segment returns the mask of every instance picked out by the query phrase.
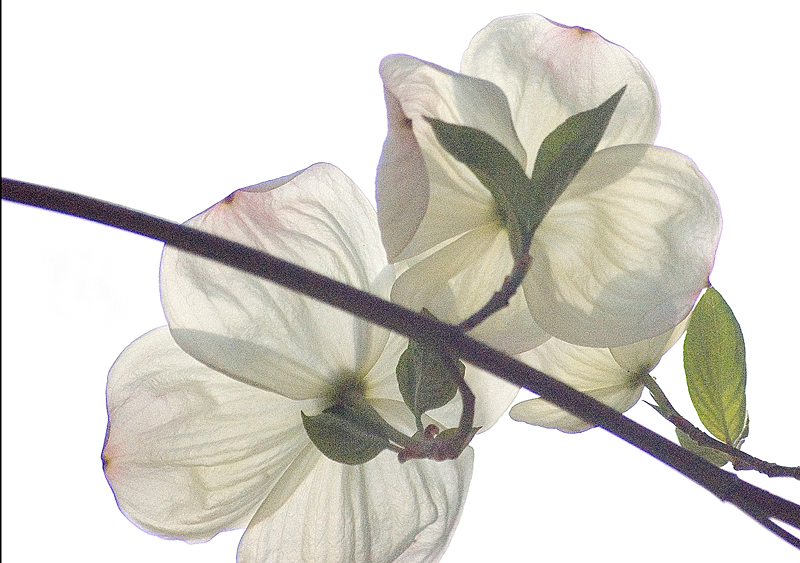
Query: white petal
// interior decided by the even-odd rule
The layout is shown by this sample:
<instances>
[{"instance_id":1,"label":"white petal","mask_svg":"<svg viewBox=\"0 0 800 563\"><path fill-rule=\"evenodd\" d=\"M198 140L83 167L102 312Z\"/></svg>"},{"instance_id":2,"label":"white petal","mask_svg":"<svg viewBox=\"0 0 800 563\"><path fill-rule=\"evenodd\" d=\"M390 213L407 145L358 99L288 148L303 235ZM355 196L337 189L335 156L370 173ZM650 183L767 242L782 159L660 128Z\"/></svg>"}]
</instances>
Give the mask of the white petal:
<instances>
[{"instance_id":1,"label":"white petal","mask_svg":"<svg viewBox=\"0 0 800 563\"><path fill-rule=\"evenodd\" d=\"M671 330L652 338L629 345L610 349L611 354L619 365L631 373L650 373L657 365L662 357L683 335L686 330L691 315L689 315L677 326Z\"/></svg>"},{"instance_id":2,"label":"white petal","mask_svg":"<svg viewBox=\"0 0 800 563\"><path fill-rule=\"evenodd\" d=\"M465 381L476 398L473 426L480 428L479 433L484 432L492 427L506 411L518 394L519 387L467 363L465 374ZM460 392L452 401L443 407L427 412L429 416L439 423L440 427L454 428L458 426L462 410L462 402Z\"/></svg>"},{"instance_id":3,"label":"white petal","mask_svg":"<svg viewBox=\"0 0 800 563\"><path fill-rule=\"evenodd\" d=\"M594 426L544 400L538 398L521 402L511 407L510 416L515 420L547 428L552 428L568 433L575 433L585 431ZM625 386L617 386L583 391L598 400L620 412L625 412L639 401L643 387L632 388Z\"/></svg>"},{"instance_id":4,"label":"white petal","mask_svg":"<svg viewBox=\"0 0 800 563\"><path fill-rule=\"evenodd\" d=\"M399 277L392 290L392 300L406 307L419 311L425 307L441 320L456 325L482 308L501 287L506 276L510 275L513 265L507 231L495 223L482 226L457 239L410 268ZM527 306L524 293L521 288L511 299L509 305L491 316L471 331L470 335L494 347L511 354L516 354L538 346L549 337L534 321Z\"/></svg>"},{"instance_id":5,"label":"white petal","mask_svg":"<svg viewBox=\"0 0 800 563\"><path fill-rule=\"evenodd\" d=\"M385 93L387 109L388 131L380 159L376 182L376 199L378 203L378 214L383 243L390 261L395 261L414 236L427 210L430 193L428 176L422 152L414 134L412 122L403 112L400 102L388 89Z\"/></svg>"},{"instance_id":6,"label":"white petal","mask_svg":"<svg viewBox=\"0 0 800 563\"><path fill-rule=\"evenodd\" d=\"M607 348L593 348L574 345L556 338L552 338L540 346L518 356L521 361L579 390L586 390L625 385L630 382L633 387L634 377L618 364Z\"/></svg>"},{"instance_id":7,"label":"white petal","mask_svg":"<svg viewBox=\"0 0 800 563\"><path fill-rule=\"evenodd\" d=\"M480 427L480 432L484 432L493 426L506 411L518 394L519 388L513 384L489 373L467 364L465 380L476 397L476 408L473 426Z\"/></svg>"},{"instance_id":8,"label":"white petal","mask_svg":"<svg viewBox=\"0 0 800 563\"><path fill-rule=\"evenodd\" d=\"M576 344L599 347L622 346L661 334L674 327L689 313L699 294L708 284L722 225L719 205L714 191L690 159L667 149L642 145L629 145L609 148L594 154L548 213L534 235L531 251L532 264L523 286L533 318L542 329L559 338Z\"/></svg>"},{"instance_id":9,"label":"white petal","mask_svg":"<svg viewBox=\"0 0 800 563\"><path fill-rule=\"evenodd\" d=\"M622 412L632 407L640 398L643 386L635 374L631 374L617 363L608 349L581 347L553 338L537 348L520 355L521 360L539 370L581 391ZM593 426L542 399L533 399L513 405L510 414L513 419L548 428L554 428L567 432L580 432Z\"/></svg>"},{"instance_id":10,"label":"white petal","mask_svg":"<svg viewBox=\"0 0 800 563\"><path fill-rule=\"evenodd\" d=\"M461 72L488 80L498 85L508 97L517 134L528 154L528 174L530 174L542 140L561 123L572 115L598 106L623 86L627 87L598 149L616 145L641 143L652 144L658 131L660 110L655 84L644 66L625 49L607 41L595 32L578 27L564 27L538 15L521 15L497 19L476 35L462 58Z\"/></svg>"},{"instance_id":11,"label":"white petal","mask_svg":"<svg viewBox=\"0 0 800 563\"><path fill-rule=\"evenodd\" d=\"M367 358L383 347L386 336L355 317L240 271L166 247L162 260L161 275L162 300L172 334L180 346L195 358L232 377L295 399L317 397L325 391L326 379L346 372L361 371ZM240 190L191 220L187 224L270 253L365 290L386 266L385 253L381 245L375 212L361 192L338 168L320 163L291 176Z\"/></svg>"},{"instance_id":12,"label":"white petal","mask_svg":"<svg viewBox=\"0 0 800 563\"><path fill-rule=\"evenodd\" d=\"M173 341L167 328L163 327L146 334L126 348L110 370L107 395L109 422L103 453L104 469L120 508L127 517L144 530L163 537L183 539L190 542L206 541L221 531L245 526L262 503L271 487L309 441L302 426L299 410L315 408L313 402L299 403L236 381L201 364L182 351Z\"/></svg>"},{"instance_id":13,"label":"white petal","mask_svg":"<svg viewBox=\"0 0 800 563\"><path fill-rule=\"evenodd\" d=\"M501 142L524 166L526 157L513 129L507 102L502 92L489 82L458 74L414 58L402 55L394 55L382 60L381 69L389 118L389 131L378 168L377 185L378 215L384 242L390 261L394 262L415 256L454 236L496 219L495 205L490 193L464 165L458 162L442 148L424 117L430 117L483 130Z\"/></svg>"},{"instance_id":14,"label":"white petal","mask_svg":"<svg viewBox=\"0 0 800 563\"><path fill-rule=\"evenodd\" d=\"M258 563L316 561L339 563L359 561L375 563L416 563L437 561L446 549L461 513L472 473L473 453L470 447L456 460L445 463L416 459L400 465L394 453L386 451L367 463L359 466L347 466L321 457L287 500L275 510L269 498L255 516L241 540L237 559L239 563Z\"/></svg>"},{"instance_id":15,"label":"white petal","mask_svg":"<svg viewBox=\"0 0 800 563\"><path fill-rule=\"evenodd\" d=\"M367 399L389 399L402 402L402 397L399 391L396 375L396 368L401 355L408 348L408 339L396 333L390 333L386 346L380 356L364 379L366 388L365 395Z\"/></svg>"}]
</instances>

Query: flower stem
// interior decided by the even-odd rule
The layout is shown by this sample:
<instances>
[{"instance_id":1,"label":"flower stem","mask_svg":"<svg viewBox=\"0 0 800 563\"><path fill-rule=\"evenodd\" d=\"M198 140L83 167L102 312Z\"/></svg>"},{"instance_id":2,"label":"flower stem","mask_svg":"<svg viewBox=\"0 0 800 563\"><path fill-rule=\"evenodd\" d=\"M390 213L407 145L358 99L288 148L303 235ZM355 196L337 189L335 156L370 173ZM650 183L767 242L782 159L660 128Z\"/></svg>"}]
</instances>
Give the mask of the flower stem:
<instances>
[{"instance_id":1,"label":"flower stem","mask_svg":"<svg viewBox=\"0 0 800 563\"><path fill-rule=\"evenodd\" d=\"M448 361L448 372L456 384L462 399L462 411L458 427L454 430L450 429L440 433L438 427L431 425L419 431L413 443L398 453L398 460L402 463L411 459L431 459L437 461L442 461L455 459L462 453L479 429L473 427L475 408L475 396L463 377L457 361L455 355L449 353L444 355ZM422 426L421 418L417 418L418 427Z\"/></svg>"},{"instance_id":2,"label":"flower stem","mask_svg":"<svg viewBox=\"0 0 800 563\"><path fill-rule=\"evenodd\" d=\"M509 305L510 300L519 288L526 275L531 263L531 258L528 252L529 244L515 261L511 273L505 278L500 290L498 290L482 308L461 323L457 326L466 333L477 326L492 314Z\"/></svg>"},{"instance_id":3,"label":"flower stem","mask_svg":"<svg viewBox=\"0 0 800 563\"><path fill-rule=\"evenodd\" d=\"M458 369L455 359L452 360L450 372L455 379L462 398L462 411L459 423L458 430L466 436L469 435L470 437L474 434L473 430L475 407L475 396Z\"/></svg>"}]
</instances>

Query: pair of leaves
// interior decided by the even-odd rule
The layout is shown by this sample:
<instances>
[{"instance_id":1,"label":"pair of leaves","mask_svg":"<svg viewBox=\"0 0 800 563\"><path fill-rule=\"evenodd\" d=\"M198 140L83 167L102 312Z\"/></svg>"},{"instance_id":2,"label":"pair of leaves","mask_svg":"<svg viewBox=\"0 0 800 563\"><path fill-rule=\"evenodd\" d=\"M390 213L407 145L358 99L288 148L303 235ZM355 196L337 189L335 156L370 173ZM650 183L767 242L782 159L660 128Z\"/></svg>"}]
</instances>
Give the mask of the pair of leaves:
<instances>
[{"instance_id":1,"label":"pair of leaves","mask_svg":"<svg viewBox=\"0 0 800 563\"><path fill-rule=\"evenodd\" d=\"M690 397L702 423L715 438L736 448L740 448L749 430L749 419L747 415L745 394L746 378L745 347L742 331L730 307L716 289L709 287L699 301L692 314L684 342L684 365ZM712 454L685 435L677 437L682 445L718 465L723 465L728 459L717 452Z\"/></svg>"},{"instance_id":2,"label":"pair of leaves","mask_svg":"<svg viewBox=\"0 0 800 563\"><path fill-rule=\"evenodd\" d=\"M440 144L456 159L467 166L492 195L510 236L512 252L515 259L526 253L534 232L557 199L595 151L625 90L624 86L600 106L571 116L544 139L539 149L531 178L527 177L520 164L504 145L483 131L469 127L447 123L437 119L427 118Z\"/></svg>"}]
</instances>

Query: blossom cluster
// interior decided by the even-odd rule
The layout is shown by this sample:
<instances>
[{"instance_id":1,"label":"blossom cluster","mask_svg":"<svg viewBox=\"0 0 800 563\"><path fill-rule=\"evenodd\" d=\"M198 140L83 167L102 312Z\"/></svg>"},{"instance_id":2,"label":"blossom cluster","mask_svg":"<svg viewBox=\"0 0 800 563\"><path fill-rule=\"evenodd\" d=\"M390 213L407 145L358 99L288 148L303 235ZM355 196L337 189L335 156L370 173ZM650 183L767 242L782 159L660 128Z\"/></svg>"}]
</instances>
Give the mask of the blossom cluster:
<instances>
[{"instance_id":1,"label":"blossom cluster","mask_svg":"<svg viewBox=\"0 0 800 563\"><path fill-rule=\"evenodd\" d=\"M585 158L573 168L544 209L524 248L527 272L507 305L470 330L472 335L624 412L639 400L646 375L684 332L691 309L708 282L721 229L720 207L709 183L685 155L653 145L659 126L659 99L652 79L638 59L590 30L560 26L538 15L497 19L473 38L458 73L406 55L390 55L381 63L389 130L377 170L377 213L346 174L329 164L317 164L293 174L237 191L189 221L189 225L256 248L455 325L485 306L520 259L509 215L523 212L500 198L469 165L443 145L435 123L450 124L488 134L526 178L534 178L551 157L552 134L575 115L587 115L617 95L618 101ZM109 422L103 456L105 473L123 513L143 531L197 543L227 529L246 528L237 553L239 562L341 561L436 562L446 549L462 511L470 481L474 451L468 446L444 460L398 458L398 450L459 427L463 395L436 388L425 409L398 381L404 356L411 349L408 340L343 312L218 263L167 247L161 261L161 298L168 325L143 335L123 352L110 371L107 394ZM476 399L471 426L486 432L513 403L518 388L468 365L462 375ZM538 398L512 406L513 419L573 433L589 428L585 422Z\"/></svg>"}]
</instances>

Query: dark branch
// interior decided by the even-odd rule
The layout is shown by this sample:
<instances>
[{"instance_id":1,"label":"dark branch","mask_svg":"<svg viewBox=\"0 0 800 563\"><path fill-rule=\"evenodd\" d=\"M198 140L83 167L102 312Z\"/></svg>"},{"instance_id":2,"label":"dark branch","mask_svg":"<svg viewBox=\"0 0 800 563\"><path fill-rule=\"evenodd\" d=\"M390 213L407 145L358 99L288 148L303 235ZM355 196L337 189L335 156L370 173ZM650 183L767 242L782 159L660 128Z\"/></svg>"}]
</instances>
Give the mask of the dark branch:
<instances>
[{"instance_id":1,"label":"dark branch","mask_svg":"<svg viewBox=\"0 0 800 563\"><path fill-rule=\"evenodd\" d=\"M525 388L577 416L608 431L673 468L724 501L733 504L775 533L775 526L765 524L771 520L783 521L800 530L800 506L741 480L736 476L720 469L599 402L546 375L467 336L458 328L414 312L306 269L240 244L213 235L93 198L24 182L2 179L2 199L64 213L112 226L164 242L179 249L197 254L274 282L344 310L413 339L450 350L463 359L508 381ZM796 546L797 542L787 533L779 536Z\"/></svg>"}]
</instances>

